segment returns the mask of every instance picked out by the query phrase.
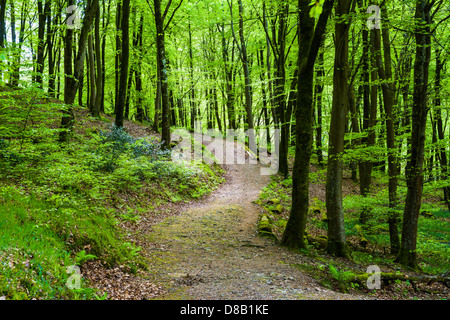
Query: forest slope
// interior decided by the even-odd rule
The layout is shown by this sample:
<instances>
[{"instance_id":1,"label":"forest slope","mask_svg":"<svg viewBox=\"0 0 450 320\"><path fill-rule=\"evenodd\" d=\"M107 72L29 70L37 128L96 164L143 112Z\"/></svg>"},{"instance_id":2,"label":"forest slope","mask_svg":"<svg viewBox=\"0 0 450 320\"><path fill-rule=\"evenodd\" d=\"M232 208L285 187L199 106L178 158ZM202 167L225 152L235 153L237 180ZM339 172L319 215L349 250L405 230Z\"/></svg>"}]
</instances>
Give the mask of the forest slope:
<instances>
[{"instance_id":1,"label":"forest slope","mask_svg":"<svg viewBox=\"0 0 450 320\"><path fill-rule=\"evenodd\" d=\"M137 222L146 215L155 219L171 214L170 207L201 198L223 181L221 167L209 166L200 163L190 166L181 166L170 161L170 153L163 152L158 138L148 130L148 126L126 121L124 129L114 128L109 117L102 115L101 119L91 117L86 109L75 109L76 121L68 142L63 144L58 142L59 124L64 106L55 100L49 101L38 90L2 90L0 121L0 226L0 296L9 299L87 299L104 297L91 288L84 277L77 278L78 272L83 273L83 265L89 261L100 261L103 267L134 275L147 267L140 252L141 248L133 242L123 228L124 224ZM67 285L71 280L76 290Z\"/></svg>"}]
</instances>

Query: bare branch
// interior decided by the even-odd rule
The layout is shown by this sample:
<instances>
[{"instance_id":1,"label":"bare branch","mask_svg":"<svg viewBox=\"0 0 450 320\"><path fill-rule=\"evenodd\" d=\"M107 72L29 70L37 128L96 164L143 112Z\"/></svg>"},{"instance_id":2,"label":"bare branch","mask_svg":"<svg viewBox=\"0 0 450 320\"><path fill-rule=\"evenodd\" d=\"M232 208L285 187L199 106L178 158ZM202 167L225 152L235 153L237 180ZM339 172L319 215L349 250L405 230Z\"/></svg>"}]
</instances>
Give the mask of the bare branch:
<instances>
[{"instance_id":1,"label":"bare branch","mask_svg":"<svg viewBox=\"0 0 450 320\"><path fill-rule=\"evenodd\" d=\"M171 16L164 29L165 31L170 24L173 19L175 14L177 11L181 6L183 2L183 0L181 0L179 4L174 10ZM163 20L164 22L164 18L165 18L164 16Z\"/></svg>"}]
</instances>

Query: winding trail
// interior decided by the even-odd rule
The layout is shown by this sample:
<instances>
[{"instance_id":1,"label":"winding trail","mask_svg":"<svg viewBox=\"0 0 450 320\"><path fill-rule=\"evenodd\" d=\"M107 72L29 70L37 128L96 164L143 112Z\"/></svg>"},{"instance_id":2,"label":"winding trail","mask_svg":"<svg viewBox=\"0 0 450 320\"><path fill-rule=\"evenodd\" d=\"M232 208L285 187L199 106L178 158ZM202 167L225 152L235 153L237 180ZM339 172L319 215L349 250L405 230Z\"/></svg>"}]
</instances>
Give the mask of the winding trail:
<instances>
[{"instance_id":1,"label":"winding trail","mask_svg":"<svg viewBox=\"0 0 450 320\"><path fill-rule=\"evenodd\" d=\"M148 234L150 245L148 251L151 262L149 280L165 289L168 293L156 299L207 299L211 300L296 299L366 299L366 297L342 294L323 288L313 279L291 265L304 262L305 257L278 246L273 241L257 236L256 227L260 208L252 203L257 199L262 188L270 182L270 176L261 175L261 165L225 165L227 172L227 182L205 200L186 209L179 214L168 218L153 226ZM236 142L224 141L227 148L233 147Z\"/></svg>"}]
</instances>

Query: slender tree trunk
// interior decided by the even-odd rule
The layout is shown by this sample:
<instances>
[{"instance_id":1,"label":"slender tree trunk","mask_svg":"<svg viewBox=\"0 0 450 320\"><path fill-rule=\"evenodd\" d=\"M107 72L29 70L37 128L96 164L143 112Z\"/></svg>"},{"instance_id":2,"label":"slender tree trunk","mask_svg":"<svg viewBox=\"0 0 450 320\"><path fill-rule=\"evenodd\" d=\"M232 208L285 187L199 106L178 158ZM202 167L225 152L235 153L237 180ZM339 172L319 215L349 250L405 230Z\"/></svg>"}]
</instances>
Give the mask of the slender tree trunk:
<instances>
[{"instance_id":1,"label":"slender tree trunk","mask_svg":"<svg viewBox=\"0 0 450 320\"><path fill-rule=\"evenodd\" d=\"M11 28L12 51L13 61L17 60L16 59L16 56L20 54L17 52L16 33L16 27L15 10L14 1L10 0L11 22L10 20ZM13 87L17 86L17 80L16 82L17 76L17 67L13 62L11 65L11 73L9 85Z\"/></svg>"},{"instance_id":2,"label":"slender tree trunk","mask_svg":"<svg viewBox=\"0 0 450 320\"><path fill-rule=\"evenodd\" d=\"M68 131L72 126L74 119L72 107L75 99L79 84L79 80L81 75L86 54L86 46L89 32L99 6L98 0L93 0L92 4L87 8L83 23L79 39L78 52L75 60L74 69L72 75L72 54L73 48L72 43L73 39L73 29L68 28L67 30L65 42L65 56L64 60L65 72L65 86L64 101L69 107L62 119L61 126L64 130L61 131L59 139L62 142L66 141ZM69 0L69 5L73 5L75 0ZM69 18L72 14L68 14Z\"/></svg>"},{"instance_id":3,"label":"slender tree trunk","mask_svg":"<svg viewBox=\"0 0 450 320\"><path fill-rule=\"evenodd\" d=\"M374 37L369 37L369 31L363 29L363 75L363 102L364 106L363 115L363 130L367 132L367 138L362 138L362 143L368 147L375 145L376 140L375 127L377 120L377 86L374 84L377 78L376 62L374 58L374 48L373 41ZM360 180L360 193L364 198L369 194L372 181L373 160L367 159L360 162L359 166ZM369 209L367 207L363 207L359 219L361 224L365 224L368 220Z\"/></svg>"},{"instance_id":4,"label":"slender tree trunk","mask_svg":"<svg viewBox=\"0 0 450 320\"><path fill-rule=\"evenodd\" d=\"M282 4L279 11L279 19L278 36L273 39L274 43L277 39L277 51L275 55L276 59L276 79L274 82L274 87L275 103L277 110L277 116L280 122L280 127L281 135L279 151L279 173L287 178L289 174L288 159L289 135L290 118L287 120L286 107L286 101L285 90L286 74L285 70L286 64L285 60L286 42L287 26L286 21L289 10L289 6L286 4Z\"/></svg>"},{"instance_id":5,"label":"slender tree trunk","mask_svg":"<svg viewBox=\"0 0 450 320\"><path fill-rule=\"evenodd\" d=\"M55 71L55 59L54 57L55 53L53 47L54 42L53 38L53 30L54 28L52 24L52 16L51 5L48 5L46 14L47 20L47 43L48 65L48 72L49 76L48 85L48 92L51 97L55 97L55 80L56 76ZM57 13L60 15L60 12Z\"/></svg>"},{"instance_id":6,"label":"slender tree trunk","mask_svg":"<svg viewBox=\"0 0 450 320\"><path fill-rule=\"evenodd\" d=\"M83 91L84 85L83 80L86 79L86 103L85 105L89 108L87 109L91 110L91 99L90 101L91 93L91 88L90 83L91 85L90 62L90 53L88 49L86 56L86 76L84 75L84 71L82 68L82 72L80 75L79 86L78 84L79 90L78 97L80 106L84 105L83 104Z\"/></svg>"},{"instance_id":7,"label":"slender tree trunk","mask_svg":"<svg viewBox=\"0 0 450 320\"><path fill-rule=\"evenodd\" d=\"M4 48L5 47L6 31L6 25L5 21L6 15L6 6L7 0L0 0L0 48Z\"/></svg>"},{"instance_id":8,"label":"slender tree trunk","mask_svg":"<svg viewBox=\"0 0 450 320\"><path fill-rule=\"evenodd\" d=\"M168 149L171 142L170 121L169 117L170 111L169 97L168 78L168 71L166 55L165 42L164 22L161 10L161 0L154 0L155 16L156 30L157 34L156 38L157 48L157 58L159 62L160 66L159 77L161 84L161 117L162 141L164 141L164 146Z\"/></svg>"},{"instance_id":9,"label":"slender tree trunk","mask_svg":"<svg viewBox=\"0 0 450 320\"><path fill-rule=\"evenodd\" d=\"M329 141L329 145L326 188L326 202L328 222L328 235L327 252L334 255L348 258L349 254L346 244L344 218L342 200L342 186L343 168L342 153L344 150L344 139L346 118L346 114L349 107L348 68L348 36L350 24L346 19L341 18L348 14L350 10L351 0L344 0L338 2L336 9L336 15L339 20L336 24L335 29L335 58L333 84L334 84Z\"/></svg>"},{"instance_id":10,"label":"slender tree trunk","mask_svg":"<svg viewBox=\"0 0 450 320\"><path fill-rule=\"evenodd\" d=\"M103 14L104 16L106 11L108 16L103 18L103 26L102 47L102 88L101 97L102 95L101 102L101 112L105 112L105 90L106 70L106 34L107 36L106 30L109 24L110 20L110 15L111 1L108 1L108 6L106 10L105 5L106 1L103 1Z\"/></svg>"},{"instance_id":11,"label":"slender tree trunk","mask_svg":"<svg viewBox=\"0 0 450 320\"><path fill-rule=\"evenodd\" d=\"M45 42L44 38L45 34L45 29L47 18L46 14L47 14L49 10L48 8L51 4L49 0L45 0L45 5L43 4L43 0L38 0L38 22L39 20L38 27L38 41L37 50L36 73L36 82L41 89L43 86L43 78L45 59Z\"/></svg>"},{"instance_id":12,"label":"slender tree trunk","mask_svg":"<svg viewBox=\"0 0 450 320\"><path fill-rule=\"evenodd\" d=\"M121 25L122 27L122 48L120 74L120 78L118 92L118 97L116 109L116 114L115 125L118 127L123 127L124 117L124 111L127 94L128 82L129 60L129 53L130 49L129 42L129 28L130 6L130 0L123 0L122 19Z\"/></svg>"},{"instance_id":13,"label":"slender tree trunk","mask_svg":"<svg viewBox=\"0 0 450 320\"><path fill-rule=\"evenodd\" d=\"M92 114L94 115L95 112L94 109L97 94L96 81L96 69L94 51L94 42L92 32L90 32L88 39L88 72L89 70L88 76L89 80L90 90L89 89L90 95L88 101L88 107Z\"/></svg>"},{"instance_id":14,"label":"slender tree trunk","mask_svg":"<svg viewBox=\"0 0 450 320\"><path fill-rule=\"evenodd\" d=\"M103 98L102 94L103 90L103 77L102 72L103 68L102 61L101 49L100 28L100 8L97 12L95 20L95 58L97 70L96 71L96 95L93 106L92 113L94 117L99 117L101 108Z\"/></svg>"},{"instance_id":15,"label":"slender tree trunk","mask_svg":"<svg viewBox=\"0 0 450 320\"><path fill-rule=\"evenodd\" d=\"M116 37L115 41L116 45L115 56L115 97L114 114L116 114L118 105L119 95L120 72L122 55L122 10L123 10L121 1L118 1L117 5L116 14Z\"/></svg>"},{"instance_id":16,"label":"slender tree trunk","mask_svg":"<svg viewBox=\"0 0 450 320\"><path fill-rule=\"evenodd\" d=\"M443 124L442 115L441 90L442 86L441 81L441 73L444 67L444 62L441 58L441 52L438 48L436 51L436 68L434 88L435 92L434 107L435 105L435 119L437 127L437 131L438 139L441 141L445 140L445 132ZM446 148L443 143L439 151L439 155L441 175L445 180L448 176L448 169L449 165ZM444 197L444 201L446 201L448 209L450 210L450 186L443 186Z\"/></svg>"},{"instance_id":17,"label":"slender tree trunk","mask_svg":"<svg viewBox=\"0 0 450 320\"><path fill-rule=\"evenodd\" d=\"M261 82L262 98L263 106L262 110L264 117L264 125L266 129L266 141L267 147L270 146L270 130L269 126L270 124L268 112L268 105L266 89L266 83L265 85L266 79L265 75L264 56L264 49L260 49L260 53L258 61L261 69L260 78Z\"/></svg>"},{"instance_id":18,"label":"slender tree trunk","mask_svg":"<svg viewBox=\"0 0 450 320\"><path fill-rule=\"evenodd\" d=\"M391 247L391 253L397 254L399 249L399 240L397 224L399 219L395 213L397 204L397 199L398 173L397 171L398 167L396 154L397 150L395 144L395 132L394 128L395 116L393 110L395 89L392 80L389 33L389 29L383 25L384 53L385 62L383 67L381 55L381 37L380 30L376 29L374 31L374 41L376 56L377 68L380 79L383 81L381 85L383 93L383 101L386 117L386 137L388 153L389 190L389 214L388 221L390 233Z\"/></svg>"},{"instance_id":19,"label":"slender tree trunk","mask_svg":"<svg viewBox=\"0 0 450 320\"><path fill-rule=\"evenodd\" d=\"M228 121L229 123L228 128L232 129L236 129L236 122L234 106L234 102L235 98L234 96L233 81L232 77L233 71L232 65L233 63L233 58L230 62L229 57L229 43L226 42L225 33L225 28L223 23L221 27L222 41L222 54L224 66L225 78L226 82L225 86L226 90L226 108L228 115ZM234 49L234 42L232 39L233 43L233 51Z\"/></svg>"},{"instance_id":20,"label":"slender tree trunk","mask_svg":"<svg viewBox=\"0 0 450 320\"><path fill-rule=\"evenodd\" d=\"M319 54L318 59L318 63L316 72L316 76L315 95L317 106L316 105L317 113L316 142L316 153L318 158L318 162L319 166L323 166L324 162L322 147L322 115L323 101L322 96L324 88L325 71L324 68L324 44L322 44L322 48Z\"/></svg>"},{"instance_id":21,"label":"slender tree trunk","mask_svg":"<svg viewBox=\"0 0 450 320\"><path fill-rule=\"evenodd\" d=\"M250 71L247 51L247 47L245 42L244 33L243 10L242 0L239 0L239 26L240 48L241 58L243 65L244 72L245 90L245 108L246 112L247 124L246 129L248 129L249 145L251 150L256 154L255 143L255 135L252 131L254 128L253 116L252 105L252 87L250 75Z\"/></svg>"},{"instance_id":22,"label":"slender tree trunk","mask_svg":"<svg viewBox=\"0 0 450 320\"><path fill-rule=\"evenodd\" d=\"M64 75L65 73L64 82L65 86L64 97L64 101L66 104L69 103L72 98L69 88L74 85L74 80L72 77L73 71L72 67L73 55L73 29L68 28L66 32L64 44ZM61 123L61 127L66 130L61 130L59 137L60 142L64 142L67 141L68 135L68 131L71 127L74 120L74 116L72 108L68 107L64 112ZM68 5L70 6L74 5L75 0L69 0ZM71 14L67 13L67 18L69 18Z\"/></svg>"},{"instance_id":23,"label":"slender tree trunk","mask_svg":"<svg viewBox=\"0 0 450 320\"><path fill-rule=\"evenodd\" d=\"M417 245L417 237L418 219L420 210L423 187L423 169L425 142L426 123L427 117L428 107L427 107L429 68L431 54L430 17L430 13L432 5L428 0L419 0L416 4L416 11L415 16L417 23L415 32L416 44L416 54L414 66L414 86L412 115L411 152L406 171L407 191L403 216L403 224L400 251L395 261L413 268L418 268L416 247Z\"/></svg>"},{"instance_id":24,"label":"slender tree trunk","mask_svg":"<svg viewBox=\"0 0 450 320\"><path fill-rule=\"evenodd\" d=\"M22 7L21 22L21 26L19 36L19 43L16 42L16 24L15 11L14 0L10 0L11 12L11 27L12 37L13 51L14 57L12 65L12 71L11 75L10 84L13 87L17 87L19 83L20 75L19 70L20 72L21 48L23 40L23 35L22 26L25 22L23 15L24 9L26 5L26 2L23 2ZM1 77L1 71L0 73L0 79Z\"/></svg>"},{"instance_id":25,"label":"slender tree trunk","mask_svg":"<svg viewBox=\"0 0 450 320\"><path fill-rule=\"evenodd\" d=\"M193 54L192 39L191 22L189 21L189 60L190 82L190 115L191 113L190 122L190 126L192 130L194 130L195 124L195 122L199 120L198 118L198 114L196 97L196 93L194 79L194 69Z\"/></svg>"},{"instance_id":26,"label":"slender tree trunk","mask_svg":"<svg viewBox=\"0 0 450 320\"><path fill-rule=\"evenodd\" d=\"M309 4L310 0L299 0L298 4L299 10L299 43L298 62L299 66L298 81L297 108L295 112L297 125L295 134L296 138L294 167L293 172L292 204L289 219L286 226L281 243L288 247L301 249L306 248L304 236L309 205L309 166L310 162L313 137L313 111L314 65L325 31L328 19L334 4L334 0L326 1L324 5L323 11L316 25L314 19L310 18L309 13L310 8Z\"/></svg>"},{"instance_id":27,"label":"slender tree trunk","mask_svg":"<svg viewBox=\"0 0 450 320\"><path fill-rule=\"evenodd\" d=\"M143 88L142 79L142 69L143 47L143 35L144 19L144 15L142 12L140 18L138 31L136 37L136 45L138 49L138 58L135 75L135 81L137 101L136 102L136 120L143 123L144 117L144 111L142 95Z\"/></svg>"},{"instance_id":28,"label":"slender tree trunk","mask_svg":"<svg viewBox=\"0 0 450 320\"><path fill-rule=\"evenodd\" d=\"M4 49L5 48L6 34L6 24L5 20L6 14L6 6L7 0L0 0L0 49ZM1 57L0 58L0 84L2 83L3 73L3 63L4 63Z\"/></svg>"}]
</instances>

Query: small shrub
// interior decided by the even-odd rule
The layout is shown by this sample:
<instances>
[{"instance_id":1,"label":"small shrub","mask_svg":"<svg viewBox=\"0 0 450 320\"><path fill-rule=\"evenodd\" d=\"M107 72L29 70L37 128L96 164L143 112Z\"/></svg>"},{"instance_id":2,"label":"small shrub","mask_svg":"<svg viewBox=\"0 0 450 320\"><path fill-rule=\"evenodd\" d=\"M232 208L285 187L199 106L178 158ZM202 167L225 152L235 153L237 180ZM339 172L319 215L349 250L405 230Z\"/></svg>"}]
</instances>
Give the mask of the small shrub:
<instances>
[{"instance_id":1,"label":"small shrub","mask_svg":"<svg viewBox=\"0 0 450 320\"><path fill-rule=\"evenodd\" d=\"M163 143L152 137L151 138L137 139L129 135L124 128L113 125L108 131L100 131L100 141L101 145L97 148L97 154L100 156L93 162L96 164L97 170L109 172L113 172L119 167L118 163L123 155L132 159L137 159L141 157L146 157L151 162L157 161L167 158L170 154L170 150L163 150Z\"/></svg>"}]
</instances>

